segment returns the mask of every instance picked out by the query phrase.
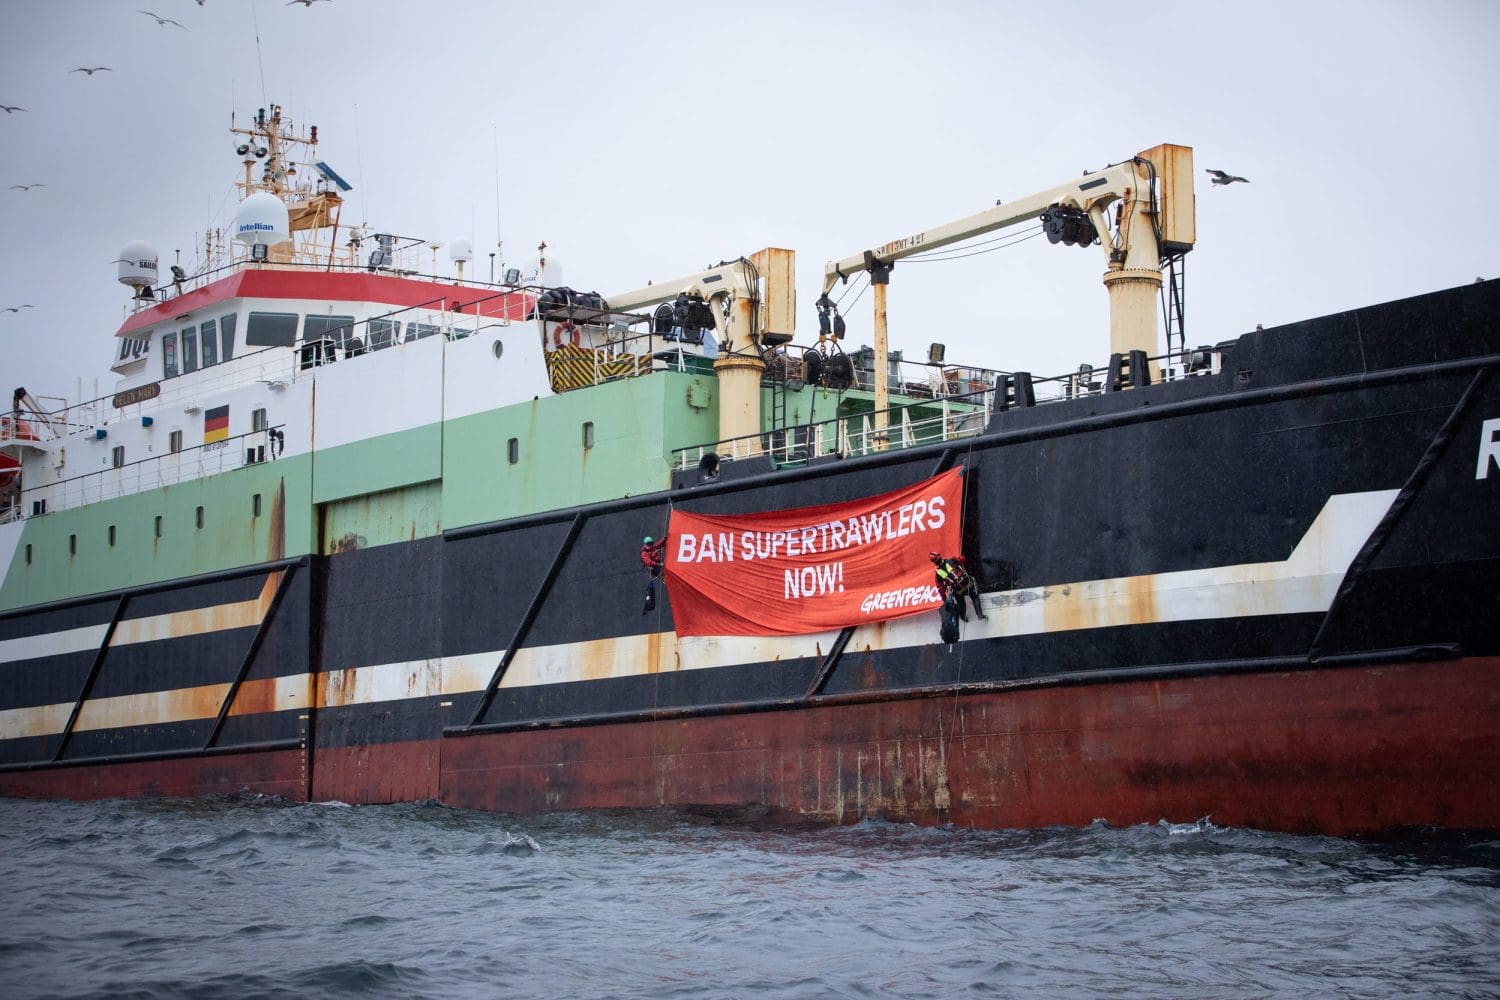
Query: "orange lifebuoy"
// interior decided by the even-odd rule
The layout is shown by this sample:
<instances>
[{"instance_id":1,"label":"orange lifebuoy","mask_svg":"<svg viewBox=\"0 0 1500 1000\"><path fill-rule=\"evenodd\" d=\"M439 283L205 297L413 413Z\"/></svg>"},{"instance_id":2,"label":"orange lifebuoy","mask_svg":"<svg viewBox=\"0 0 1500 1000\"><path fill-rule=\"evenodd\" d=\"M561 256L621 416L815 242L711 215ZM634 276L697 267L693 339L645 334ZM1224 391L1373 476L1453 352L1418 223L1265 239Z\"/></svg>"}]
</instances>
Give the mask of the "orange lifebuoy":
<instances>
[{"instance_id":1,"label":"orange lifebuoy","mask_svg":"<svg viewBox=\"0 0 1500 1000\"><path fill-rule=\"evenodd\" d=\"M554 343L555 347L561 347L566 339L570 339L571 344L575 347L579 346L581 338L579 329L571 323L564 322L557 325L554 331Z\"/></svg>"}]
</instances>

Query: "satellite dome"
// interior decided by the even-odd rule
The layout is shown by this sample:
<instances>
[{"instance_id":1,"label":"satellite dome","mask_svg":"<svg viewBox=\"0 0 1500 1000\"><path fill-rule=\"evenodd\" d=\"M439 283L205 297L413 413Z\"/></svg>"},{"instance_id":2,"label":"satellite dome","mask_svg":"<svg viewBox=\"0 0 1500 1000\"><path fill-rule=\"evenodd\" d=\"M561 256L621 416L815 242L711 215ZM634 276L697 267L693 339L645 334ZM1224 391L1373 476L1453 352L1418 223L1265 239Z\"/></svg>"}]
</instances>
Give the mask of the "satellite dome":
<instances>
[{"instance_id":1,"label":"satellite dome","mask_svg":"<svg viewBox=\"0 0 1500 1000\"><path fill-rule=\"evenodd\" d=\"M457 239L450 244L449 257L454 263L466 263L472 261L473 253L469 241L465 239Z\"/></svg>"},{"instance_id":2,"label":"satellite dome","mask_svg":"<svg viewBox=\"0 0 1500 1000\"><path fill-rule=\"evenodd\" d=\"M556 257L549 253L544 256L536 256L528 259L521 269L521 285L538 285L546 287L558 287L564 283L564 272L561 263Z\"/></svg>"},{"instance_id":3,"label":"satellite dome","mask_svg":"<svg viewBox=\"0 0 1500 1000\"><path fill-rule=\"evenodd\" d=\"M136 240L127 243L118 255L117 261L118 269L117 274L119 282L133 288L153 287L158 281L158 255L156 249L145 241Z\"/></svg>"},{"instance_id":4,"label":"satellite dome","mask_svg":"<svg viewBox=\"0 0 1500 1000\"><path fill-rule=\"evenodd\" d=\"M261 244L273 246L289 239L290 231L288 208L279 198L268 192L257 192L246 198L239 206L234 222L233 240L250 245Z\"/></svg>"}]
</instances>

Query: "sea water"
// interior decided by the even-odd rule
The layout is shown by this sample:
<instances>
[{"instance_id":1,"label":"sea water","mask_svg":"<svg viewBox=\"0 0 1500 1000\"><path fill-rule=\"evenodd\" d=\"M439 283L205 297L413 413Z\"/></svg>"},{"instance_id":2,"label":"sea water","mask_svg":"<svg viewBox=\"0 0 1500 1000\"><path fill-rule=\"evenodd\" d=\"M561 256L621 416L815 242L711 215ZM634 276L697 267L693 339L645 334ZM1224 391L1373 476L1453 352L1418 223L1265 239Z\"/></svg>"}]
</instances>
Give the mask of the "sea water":
<instances>
[{"instance_id":1,"label":"sea water","mask_svg":"<svg viewBox=\"0 0 1500 1000\"><path fill-rule=\"evenodd\" d=\"M203 801L38 802L0 799L0 997L595 997L1075 995L1125 994L1170 997L1301 995L1480 995L1500 992L1500 841L1416 835L1377 843L1190 824L987 832L867 822L847 827L769 828L676 811L514 817L419 805L349 807L230 797Z\"/></svg>"}]
</instances>

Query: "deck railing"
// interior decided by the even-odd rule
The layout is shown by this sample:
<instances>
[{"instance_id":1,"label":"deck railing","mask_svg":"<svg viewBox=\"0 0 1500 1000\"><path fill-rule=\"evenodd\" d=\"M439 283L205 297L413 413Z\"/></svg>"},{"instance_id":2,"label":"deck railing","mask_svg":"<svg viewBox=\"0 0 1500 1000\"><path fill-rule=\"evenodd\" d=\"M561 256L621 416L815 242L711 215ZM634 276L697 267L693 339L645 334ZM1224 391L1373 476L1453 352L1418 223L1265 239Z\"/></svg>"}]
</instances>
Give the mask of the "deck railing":
<instances>
[{"instance_id":1,"label":"deck railing","mask_svg":"<svg viewBox=\"0 0 1500 1000\"><path fill-rule=\"evenodd\" d=\"M55 482L27 487L20 491L19 501L0 514L0 522L50 513L104 500L168 486L274 460L279 456L282 424L219 441L152 456L119 466L95 470Z\"/></svg>"},{"instance_id":2,"label":"deck railing","mask_svg":"<svg viewBox=\"0 0 1500 1000\"><path fill-rule=\"evenodd\" d=\"M988 424L993 405L993 392L984 391L901 404L882 411L864 412L673 450L673 468L684 470L697 466L710 454L718 463L767 456L776 467L803 464L811 459L829 455L854 456L901 449L923 444L954 440L978 434ZM876 412L885 412L888 426L883 430L876 427Z\"/></svg>"},{"instance_id":3,"label":"deck railing","mask_svg":"<svg viewBox=\"0 0 1500 1000\"><path fill-rule=\"evenodd\" d=\"M854 456L973 436L988 426L995 410L1013 404L1000 395L1016 387L1018 373L931 365L935 373L927 393L908 380L897 390L916 400L887 408L887 428L882 431L875 426L875 412L852 414L673 450L672 466L681 471L698 465L711 454L715 463L768 456L775 467L805 463L812 458L833 454ZM1111 370L1109 364L1098 366L1083 364L1074 372L1038 379L1022 376L1030 393L1026 406L1056 403L1106 392ZM1198 348L1146 358L1156 381L1166 382L1217 374L1222 370L1226 345ZM992 376L990 383L981 382L981 376Z\"/></svg>"}]
</instances>

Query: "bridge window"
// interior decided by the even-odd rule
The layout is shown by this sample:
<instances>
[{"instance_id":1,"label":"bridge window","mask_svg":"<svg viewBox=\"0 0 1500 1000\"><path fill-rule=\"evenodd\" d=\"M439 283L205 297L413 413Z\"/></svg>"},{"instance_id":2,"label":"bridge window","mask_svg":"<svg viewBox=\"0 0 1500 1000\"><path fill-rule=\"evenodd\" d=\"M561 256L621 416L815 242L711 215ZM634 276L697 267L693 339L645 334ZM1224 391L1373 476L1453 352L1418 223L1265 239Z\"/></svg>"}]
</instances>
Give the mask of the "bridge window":
<instances>
[{"instance_id":1,"label":"bridge window","mask_svg":"<svg viewBox=\"0 0 1500 1000\"><path fill-rule=\"evenodd\" d=\"M292 346L295 342L299 318L297 313L250 312L248 319L246 340L246 346Z\"/></svg>"},{"instance_id":2,"label":"bridge window","mask_svg":"<svg viewBox=\"0 0 1500 1000\"><path fill-rule=\"evenodd\" d=\"M307 343L327 339L333 340L340 350L345 350L352 335L354 316L325 316L308 315L304 321L302 333L303 342Z\"/></svg>"},{"instance_id":3,"label":"bridge window","mask_svg":"<svg viewBox=\"0 0 1500 1000\"><path fill-rule=\"evenodd\" d=\"M370 320L368 324L369 348L373 350L379 350L391 347L399 341L400 322L386 318Z\"/></svg>"},{"instance_id":4,"label":"bridge window","mask_svg":"<svg viewBox=\"0 0 1500 1000\"><path fill-rule=\"evenodd\" d=\"M222 317L220 322L221 348L220 356L222 361L228 361L234 357L234 335L236 323L236 315L232 313Z\"/></svg>"},{"instance_id":5,"label":"bridge window","mask_svg":"<svg viewBox=\"0 0 1500 1000\"><path fill-rule=\"evenodd\" d=\"M184 374L198 370L197 332L195 328L190 327L181 331L182 351L182 370Z\"/></svg>"},{"instance_id":6,"label":"bridge window","mask_svg":"<svg viewBox=\"0 0 1500 1000\"><path fill-rule=\"evenodd\" d=\"M410 322L406 323L406 342L433 336L441 332L440 326L433 324Z\"/></svg>"},{"instance_id":7,"label":"bridge window","mask_svg":"<svg viewBox=\"0 0 1500 1000\"><path fill-rule=\"evenodd\" d=\"M208 320L200 326L201 339L202 367L206 368L215 365L218 360L218 337L215 320Z\"/></svg>"},{"instance_id":8,"label":"bridge window","mask_svg":"<svg viewBox=\"0 0 1500 1000\"><path fill-rule=\"evenodd\" d=\"M163 366L163 378L171 378L178 375L177 333L168 333L163 336L163 348L162 352Z\"/></svg>"}]
</instances>

